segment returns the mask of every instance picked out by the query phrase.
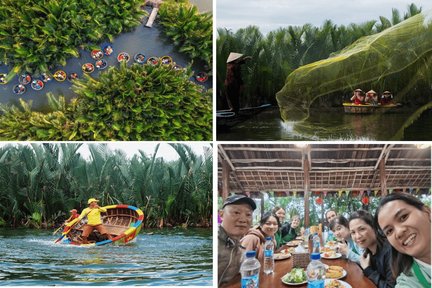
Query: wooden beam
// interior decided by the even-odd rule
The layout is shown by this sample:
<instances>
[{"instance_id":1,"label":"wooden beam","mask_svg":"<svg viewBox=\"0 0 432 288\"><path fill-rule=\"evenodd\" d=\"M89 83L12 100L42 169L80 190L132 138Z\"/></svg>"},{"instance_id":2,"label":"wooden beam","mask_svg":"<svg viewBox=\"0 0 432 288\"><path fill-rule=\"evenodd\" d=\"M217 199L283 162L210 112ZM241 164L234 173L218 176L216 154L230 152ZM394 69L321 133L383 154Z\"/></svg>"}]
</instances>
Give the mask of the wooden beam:
<instances>
[{"instance_id":1,"label":"wooden beam","mask_svg":"<svg viewBox=\"0 0 432 288\"><path fill-rule=\"evenodd\" d=\"M309 161L307 157L304 157L304 165L303 163L304 171L304 195L305 195L304 199L305 215L305 219L304 223L305 227L309 227L310 225L309 205L309 201L310 183L310 178L309 169L310 165Z\"/></svg>"},{"instance_id":2,"label":"wooden beam","mask_svg":"<svg viewBox=\"0 0 432 288\"><path fill-rule=\"evenodd\" d=\"M380 183L381 191L383 196L387 195L386 175L385 159L386 158L381 158L380 165L379 164L380 172Z\"/></svg>"},{"instance_id":3,"label":"wooden beam","mask_svg":"<svg viewBox=\"0 0 432 288\"><path fill-rule=\"evenodd\" d=\"M230 172L230 167L226 160L222 160L222 194L223 202L228 196L229 192L229 188L230 176L229 178Z\"/></svg>"},{"instance_id":4,"label":"wooden beam","mask_svg":"<svg viewBox=\"0 0 432 288\"><path fill-rule=\"evenodd\" d=\"M235 171L236 170L233 164L232 164L230 159L225 151L223 146L222 145L218 145L218 148L223 157L228 163L230 166L232 171Z\"/></svg>"}]
</instances>

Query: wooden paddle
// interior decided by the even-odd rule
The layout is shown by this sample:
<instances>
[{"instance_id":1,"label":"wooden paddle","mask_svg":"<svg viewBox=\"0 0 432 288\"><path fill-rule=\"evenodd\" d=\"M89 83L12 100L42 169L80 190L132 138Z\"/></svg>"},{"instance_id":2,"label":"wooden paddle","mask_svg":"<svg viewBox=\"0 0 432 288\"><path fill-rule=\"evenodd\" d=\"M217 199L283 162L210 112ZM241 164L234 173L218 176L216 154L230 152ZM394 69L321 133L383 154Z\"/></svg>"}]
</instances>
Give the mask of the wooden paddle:
<instances>
[{"instance_id":1,"label":"wooden paddle","mask_svg":"<svg viewBox=\"0 0 432 288\"><path fill-rule=\"evenodd\" d=\"M59 228L54 231L52 235L55 235L63 226L64 228L65 223L63 223Z\"/></svg>"}]
</instances>

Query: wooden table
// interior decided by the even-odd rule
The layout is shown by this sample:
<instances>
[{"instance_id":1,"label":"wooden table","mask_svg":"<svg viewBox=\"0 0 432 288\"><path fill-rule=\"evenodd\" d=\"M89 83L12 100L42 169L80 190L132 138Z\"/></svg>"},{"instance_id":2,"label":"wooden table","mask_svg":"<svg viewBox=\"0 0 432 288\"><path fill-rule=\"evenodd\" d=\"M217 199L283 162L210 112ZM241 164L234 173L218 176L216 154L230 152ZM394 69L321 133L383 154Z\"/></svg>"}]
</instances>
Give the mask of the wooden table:
<instances>
[{"instance_id":1,"label":"wooden table","mask_svg":"<svg viewBox=\"0 0 432 288\"><path fill-rule=\"evenodd\" d=\"M328 265L335 265L343 267L347 272L347 276L341 279L339 279L348 283L354 288L376 288L376 285L364 275L362 269L354 262L344 259L343 258L330 260L328 259L321 259L322 262ZM292 287L307 287L307 284L293 286L284 284L281 280L282 277L292 269L292 265L293 261L291 256L290 258L282 260L275 260L275 266L274 273L267 275L264 274L262 266L261 267L260 279L259 288L272 288L281 287L285 288ZM239 276L235 277L228 285L223 287L237 288L241 287L240 282L240 273Z\"/></svg>"}]
</instances>

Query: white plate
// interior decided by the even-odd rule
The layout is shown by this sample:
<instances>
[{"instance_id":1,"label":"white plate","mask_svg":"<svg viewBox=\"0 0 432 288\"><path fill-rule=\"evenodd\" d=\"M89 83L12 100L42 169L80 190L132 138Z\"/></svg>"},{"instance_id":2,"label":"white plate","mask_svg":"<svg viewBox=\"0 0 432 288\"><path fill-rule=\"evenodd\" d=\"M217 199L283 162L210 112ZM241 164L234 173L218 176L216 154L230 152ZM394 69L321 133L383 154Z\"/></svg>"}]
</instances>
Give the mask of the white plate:
<instances>
[{"instance_id":1,"label":"white plate","mask_svg":"<svg viewBox=\"0 0 432 288\"><path fill-rule=\"evenodd\" d=\"M341 280L336 280L338 281L342 284L344 288L352 288L352 286L346 282ZM325 281L325 285L327 285L331 282L329 281L333 281L330 279L326 279Z\"/></svg>"},{"instance_id":2,"label":"white plate","mask_svg":"<svg viewBox=\"0 0 432 288\"><path fill-rule=\"evenodd\" d=\"M331 280L334 279L340 279L344 278L347 274L347 271L344 269L343 268L342 274L343 275L337 278L327 278ZM328 268L329 267L325 268L328 269Z\"/></svg>"},{"instance_id":3,"label":"white plate","mask_svg":"<svg viewBox=\"0 0 432 288\"><path fill-rule=\"evenodd\" d=\"M336 254L332 257L326 257L323 252L321 255L320 253L321 258L326 259L337 259L343 256L342 255L341 253L334 253Z\"/></svg>"},{"instance_id":4,"label":"white plate","mask_svg":"<svg viewBox=\"0 0 432 288\"><path fill-rule=\"evenodd\" d=\"M289 253L274 253L274 260L282 260L287 259L291 257L291 254Z\"/></svg>"},{"instance_id":5,"label":"white plate","mask_svg":"<svg viewBox=\"0 0 432 288\"><path fill-rule=\"evenodd\" d=\"M305 281L298 283L294 283L288 282L283 280L287 274L291 274L290 273L289 271L288 273L284 275L281 279L281 281L285 284L295 286L302 285L307 283L307 277Z\"/></svg>"}]
</instances>

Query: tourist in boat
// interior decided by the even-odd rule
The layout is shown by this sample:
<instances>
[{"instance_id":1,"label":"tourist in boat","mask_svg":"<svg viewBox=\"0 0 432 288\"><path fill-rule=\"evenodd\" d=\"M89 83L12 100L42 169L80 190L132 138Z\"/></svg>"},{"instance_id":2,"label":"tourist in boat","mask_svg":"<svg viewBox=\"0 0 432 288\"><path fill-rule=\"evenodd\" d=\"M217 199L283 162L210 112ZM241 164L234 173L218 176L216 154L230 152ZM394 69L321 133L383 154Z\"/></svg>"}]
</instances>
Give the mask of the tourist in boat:
<instances>
[{"instance_id":1,"label":"tourist in boat","mask_svg":"<svg viewBox=\"0 0 432 288\"><path fill-rule=\"evenodd\" d=\"M355 89L351 98L352 103L354 103L356 105L361 105L365 104L365 92L360 89Z\"/></svg>"},{"instance_id":2,"label":"tourist in boat","mask_svg":"<svg viewBox=\"0 0 432 288\"><path fill-rule=\"evenodd\" d=\"M350 260L359 263L360 259L360 255L364 252L358 245L356 245L351 237L348 220L344 216L340 215L332 219L329 226L330 230L333 232L336 239L339 243L337 245L339 252Z\"/></svg>"},{"instance_id":3,"label":"tourist in boat","mask_svg":"<svg viewBox=\"0 0 432 288\"><path fill-rule=\"evenodd\" d=\"M82 235L83 245L88 243L87 237L92 233L94 229L98 230L100 234L106 237L111 240L113 240L111 236L107 231L102 222L100 213L108 210L101 207L96 203L100 201L94 198L93 198L89 198L88 203L89 207L84 209L78 219L81 220L85 217L87 217L88 221L86 225L84 225Z\"/></svg>"},{"instance_id":4,"label":"tourist in boat","mask_svg":"<svg viewBox=\"0 0 432 288\"><path fill-rule=\"evenodd\" d=\"M4 74L0 74L0 84L6 84L7 80L6 79L6 75Z\"/></svg>"},{"instance_id":5,"label":"tourist in boat","mask_svg":"<svg viewBox=\"0 0 432 288\"><path fill-rule=\"evenodd\" d=\"M231 111L237 113L239 112L240 108L240 95L243 89L243 82L241 74L241 65L245 63L245 61L252 58L250 56L246 56L246 57L242 54L231 52L227 60L227 66L225 82L224 82L227 101Z\"/></svg>"},{"instance_id":6,"label":"tourist in boat","mask_svg":"<svg viewBox=\"0 0 432 288\"><path fill-rule=\"evenodd\" d=\"M349 222L349 227L352 238L361 249L362 247L365 251L360 257L360 265L363 270L364 275L370 279L378 288L393 287L395 286L396 282L391 270L392 257L391 250L391 246L382 234L378 232L378 225L374 220L371 214L363 210L355 211L350 217Z\"/></svg>"},{"instance_id":7,"label":"tourist in boat","mask_svg":"<svg viewBox=\"0 0 432 288\"><path fill-rule=\"evenodd\" d=\"M396 280L396 287L431 287L431 209L418 199L410 194L404 193L392 193L382 199L376 211L375 218L391 246L391 252L392 258L391 267Z\"/></svg>"},{"instance_id":8,"label":"tourist in boat","mask_svg":"<svg viewBox=\"0 0 432 288\"><path fill-rule=\"evenodd\" d=\"M379 100L378 94L373 90L371 90L366 93L366 97L365 102L372 105L378 105L380 101Z\"/></svg>"},{"instance_id":9,"label":"tourist in boat","mask_svg":"<svg viewBox=\"0 0 432 288\"><path fill-rule=\"evenodd\" d=\"M74 209L70 210L71 215L70 216L65 222L65 224L66 224L77 218L79 218L80 214L78 213L77 209Z\"/></svg>"},{"instance_id":10,"label":"tourist in boat","mask_svg":"<svg viewBox=\"0 0 432 288\"><path fill-rule=\"evenodd\" d=\"M390 91L386 91L382 93L381 99L380 101L381 105L387 105L392 103L393 101L393 96L391 92Z\"/></svg>"},{"instance_id":11,"label":"tourist in boat","mask_svg":"<svg viewBox=\"0 0 432 288\"><path fill-rule=\"evenodd\" d=\"M245 247L245 251L256 251L256 258L262 261L264 258L264 245L267 237L271 237L274 243L274 247L276 247L275 235L278 230L280 225L278 217L270 212L266 212L262 217L259 226L254 228L250 229L246 236L241 239L241 246Z\"/></svg>"},{"instance_id":12,"label":"tourist in boat","mask_svg":"<svg viewBox=\"0 0 432 288\"><path fill-rule=\"evenodd\" d=\"M223 205L220 215L222 219L222 223L219 227L218 236L218 287L222 287L239 274L240 267L243 255L246 251L240 244L240 240L248 231L251 226L253 212L256 208L255 202L250 198L244 195L236 194L226 198Z\"/></svg>"}]
</instances>

